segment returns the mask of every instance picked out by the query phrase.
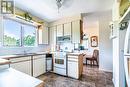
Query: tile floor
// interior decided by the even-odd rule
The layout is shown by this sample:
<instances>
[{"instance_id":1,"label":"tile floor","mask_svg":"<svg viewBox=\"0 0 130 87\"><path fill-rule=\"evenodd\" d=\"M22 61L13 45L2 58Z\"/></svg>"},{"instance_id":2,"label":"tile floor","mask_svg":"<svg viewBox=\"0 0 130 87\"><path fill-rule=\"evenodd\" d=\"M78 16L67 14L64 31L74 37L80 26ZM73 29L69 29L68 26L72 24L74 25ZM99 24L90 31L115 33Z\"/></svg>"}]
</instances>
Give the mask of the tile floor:
<instances>
[{"instance_id":1,"label":"tile floor","mask_svg":"<svg viewBox=\"0 0 130 87\"><path fill-rule=\"evenodd\" d=\"M112 81L112 73L100 71L97 67L84 66L83 73L82 77L78 80L62 76L51 73L47 73L38 77L40 79L44 81L44 87L114 87Z\"/></svg>"}]
</instances>

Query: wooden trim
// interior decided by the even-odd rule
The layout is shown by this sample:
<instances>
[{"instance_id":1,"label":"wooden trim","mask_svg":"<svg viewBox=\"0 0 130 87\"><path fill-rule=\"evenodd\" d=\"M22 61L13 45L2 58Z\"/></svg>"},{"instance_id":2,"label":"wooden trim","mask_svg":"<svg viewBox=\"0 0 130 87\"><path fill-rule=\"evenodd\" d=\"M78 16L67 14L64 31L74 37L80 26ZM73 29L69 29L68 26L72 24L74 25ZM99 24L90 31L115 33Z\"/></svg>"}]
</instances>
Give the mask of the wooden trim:
<instances>
[{"instance_id":1,"label":"wooden trim","mask_svg":"<svg viewBox=\"0 0 130 87\"><path fill-rule=\"evenodd\" d=\"M128 58L128 73L130 76L130 58Z\"/></svg>"}]
</instances>

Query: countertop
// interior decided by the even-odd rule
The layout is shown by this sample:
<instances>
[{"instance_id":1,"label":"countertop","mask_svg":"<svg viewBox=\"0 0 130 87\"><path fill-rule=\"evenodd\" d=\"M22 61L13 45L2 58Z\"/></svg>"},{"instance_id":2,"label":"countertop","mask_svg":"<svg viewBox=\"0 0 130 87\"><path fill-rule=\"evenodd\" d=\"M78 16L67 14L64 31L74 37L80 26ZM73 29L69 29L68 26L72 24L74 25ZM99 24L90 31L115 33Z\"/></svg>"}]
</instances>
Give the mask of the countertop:
<instances>
[{"instance_id":1,"label":"countertop","mask_svg":"<svg viewBox=\"0 0 130 87\"><path fill-rule=\"evenodd\" d=\"M8 59L6 60L14 58L26 57L31 56L44 55L49 53L53 53L51 54L56 53L58 52L49 52L45 51L47 52L38 52L32 53L20 54L6 55L0 56L0 59ZM68 52L67 55L78 56L82 54L82 53L75 52L75 53Z\"/></svg>"},{"instance_id":2,"label":"countertop","mask_svg":"<svg viewBox=\"0 0 130 87\"><path fill-rule=\"evenodd\" d=\"M0 59L0 65L3 65L11 63L9 60L4 59Z\"/></svg>"},{"instance_id":3,"label":"countertop","mask_svg":"<svg viewBox=\"0 0 130 87\"><path fill-rule=\"evenodd\" d=\"M9 68L7 69L1 70L0 73L0 87L45 87L43 85L43 81L40 80L35 78L23 73L11 68Z\"/></svg>"},{"instance_id":4,"label":"countertop","mask_svg":"<svg viewBox=\"0 0 130 87\"><path fill-rule=\"evenodd\" d=\"M75 52L77 53L67 53L67 55L78 56L83 54L84 53L79 53Z\"/></svg>"},{"instance_id":5,"label":"countertop","mask_svg":"<svg viewBox=\"0 0 130 87\"><path fill-rule=\"evenodd\" d=\"M8 59L15 58L24 57L31 56L44 55L50 52L36 52L34 53L29 53L23 54L19 54L7 55L0 56L0 59Z\"/></svg>"}]
</instances>

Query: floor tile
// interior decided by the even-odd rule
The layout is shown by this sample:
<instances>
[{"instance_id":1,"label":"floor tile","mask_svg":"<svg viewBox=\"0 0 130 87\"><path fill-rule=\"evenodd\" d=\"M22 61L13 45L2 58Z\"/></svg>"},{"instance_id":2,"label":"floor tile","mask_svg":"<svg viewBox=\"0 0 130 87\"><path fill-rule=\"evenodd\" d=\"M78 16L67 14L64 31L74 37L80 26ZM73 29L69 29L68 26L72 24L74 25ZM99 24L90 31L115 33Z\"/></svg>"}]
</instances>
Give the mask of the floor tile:
<instances>
[{"instance_id":1,"label":"floor tile","mask_svg":"<svg viewBox=\"0 0 130 87\"><path fill-rule=\"evenodd\" d=\"M99 67L94 66L94 67L84 65L83 73L80 79L78 80L71 78L66 77L52 73L47 73L38 77L40 79L44 81L44 87L114 87L112 81L112 73L108 72L101 71L97 68Z\"/></svg>"}]
</instances>

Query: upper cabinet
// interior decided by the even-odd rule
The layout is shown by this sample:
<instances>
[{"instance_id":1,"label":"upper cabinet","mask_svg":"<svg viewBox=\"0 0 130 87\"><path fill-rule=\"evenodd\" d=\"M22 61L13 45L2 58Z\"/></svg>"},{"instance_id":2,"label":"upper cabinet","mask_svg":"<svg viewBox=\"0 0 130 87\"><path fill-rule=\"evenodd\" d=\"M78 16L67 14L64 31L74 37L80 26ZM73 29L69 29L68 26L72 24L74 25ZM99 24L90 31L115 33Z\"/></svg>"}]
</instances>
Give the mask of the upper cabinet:
<instances>
[{"instance_id":1,"label":"upper cabinet","mask_svg":"<svg viewBox=\"0 0 130 87\"><path fill-rule=\"evenodd\" d=\"M80 43L81 39L80 41L81 37L81 24L80 20L76 21L73 21L72 24L72 43Z\"/></svg>"},{"instance_id":2,"label":"upper cabinet","mask_svg":"<svg viewBox=\"0 0 130 87\"><path fill-rule=\"evenodd\" d=\"M41 25L43 26L39 26L38 31L38 44L48 44L48 27Z\"/></svg>"},{"instance_id":3,"label":"upper cabinet","mask_svg":"<svg viewBox=\"0 0 130 87\"><path fill-rule=\"evenodd\" d=\"M44 27L43 30L43 38L42 41L43 39L43 44L48 44L48 27Z\"/></svg>"},{"instance_id":4,"label":"upper cabinet","mask_svg":"<svg viewBox=\"0 0 130 87\"><path fill-rule=\"evenodd\" d=\"M82 33L82 21L78 20L75 21L66 23L58 25L56 25L52 27L49 28L49 30L50 36L49 34L50 38L49 41L51 45L54 44L52 45L56 44L56 42L62 43L67 42L78 43L76 44L80 43L80 42L82 38L81 39Z\"/></svg>"},{"instance_id":5,"label":"upper cabinet","mask_svg":"<svg viewBox=\"0 0 130 87\"><path fill-rule=\"evenodd\" d=\"M68 23L64 24L64 36L72 35L71 34L71 23Z\"/></svg>"},{"instance_id":6,"label":"upper cabinet","mask_svg":"<svg viewBox=\"0 0 130 87\"><path fill-rule=\"evenodd\" d=\"M56 26L52 26L54 27L50 27L49 30L49 43L52 45L56 44Z\"/></svg>"},{"instance_id":7,"label":"upper cabinet","mask_svg":"<svg viewBox=\"0 0 130 87\"><path fill-rule=\"evenodd\" d=\"M57 25L57 37L63 36L63 24L59 25Z\"/></svg>"}]
</instances>

